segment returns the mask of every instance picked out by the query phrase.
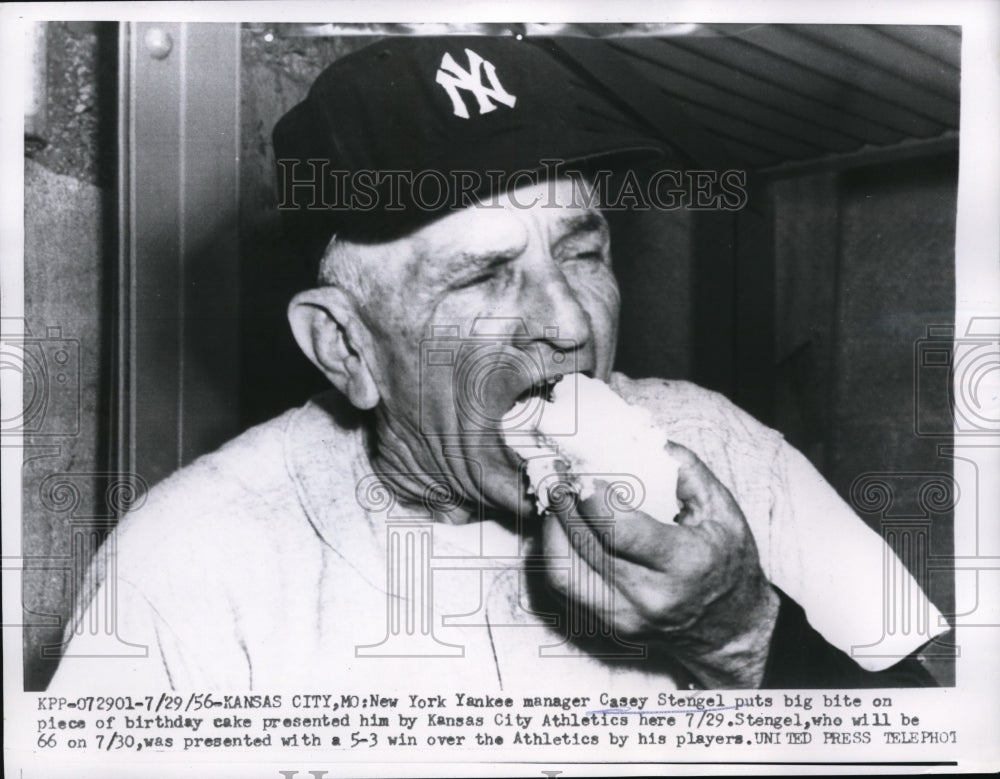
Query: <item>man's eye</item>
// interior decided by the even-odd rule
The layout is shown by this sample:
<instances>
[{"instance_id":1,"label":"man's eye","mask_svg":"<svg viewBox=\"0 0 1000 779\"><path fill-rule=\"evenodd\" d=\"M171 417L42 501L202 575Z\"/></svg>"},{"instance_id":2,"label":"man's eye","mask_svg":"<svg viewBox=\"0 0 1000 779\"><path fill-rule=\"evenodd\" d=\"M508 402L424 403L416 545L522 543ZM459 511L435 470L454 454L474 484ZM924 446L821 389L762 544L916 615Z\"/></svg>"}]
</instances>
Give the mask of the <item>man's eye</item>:
<instances>
[{"instance_id":1,"label":"man's eye","mask_svg":"<svg viewBox=\"0 0 1000 779\"><path fill-rule=\"evenodd\" d=\"M590 249L588 250L572 251L567 253L567 254L563 261L575 260L588 261L603 261L603 253L597 249Z\"/></svg>"},{"instance_id":2,"label":"man's eye","mask_svg":"<svg viewBox=\"0 0 1000 779\"><path fill-rule=\"evenodd\" d=\"M476 286L489 281L496 277L496 270L489 270L474 276L457 284L454 289L460 290Z\"/></svg>"}]
</instances>

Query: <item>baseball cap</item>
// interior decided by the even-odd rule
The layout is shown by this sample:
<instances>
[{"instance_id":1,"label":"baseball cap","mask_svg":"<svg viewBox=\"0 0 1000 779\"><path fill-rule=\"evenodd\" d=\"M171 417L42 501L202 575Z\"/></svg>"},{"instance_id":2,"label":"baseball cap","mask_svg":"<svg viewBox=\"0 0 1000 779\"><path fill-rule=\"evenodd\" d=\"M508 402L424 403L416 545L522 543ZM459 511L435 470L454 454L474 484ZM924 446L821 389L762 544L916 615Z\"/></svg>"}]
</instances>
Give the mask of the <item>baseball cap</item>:
<instances>
[{"instance_id":1,"label":"baseball cap","mask_svg":"<svg viewBox=\"0 0 1000 779\"><path fill-rule=\"evenodd\" d=\"M277 165L279 205L294 240L316 260L334 233L355 241L374 242L394 239L456 208L461 208L538 177L562 170L585 171L662 157L666 146L585 69L564 60L543 38L446 36L388 38L338 60L321 73L305 98L278 121L272 137Z\"/></svg>"}]
</instances>

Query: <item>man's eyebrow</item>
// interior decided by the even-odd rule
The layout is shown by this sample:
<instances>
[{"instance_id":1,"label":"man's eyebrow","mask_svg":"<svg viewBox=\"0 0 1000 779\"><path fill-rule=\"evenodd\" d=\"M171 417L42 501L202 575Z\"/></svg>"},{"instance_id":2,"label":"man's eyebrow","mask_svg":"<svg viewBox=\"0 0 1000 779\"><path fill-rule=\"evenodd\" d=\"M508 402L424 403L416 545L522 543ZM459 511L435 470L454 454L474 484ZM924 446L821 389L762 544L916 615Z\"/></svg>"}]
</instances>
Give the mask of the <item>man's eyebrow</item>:
<instances>
[{"instance_id":1,"label":"man's eyebrow","mask_svg":"<svg viewBox=\"0 0 1000 779\"><path fill-rule=\"evenodd\" d=\"M465 270L483 268L509 261L516 256L516 252L488 249L476 251L460 251L448 263L449 272L461 272Z\"/></svg>"},{"instance_id":2,"label":"man's eyebrow","mask_svg":"<svg viewBox=\"0 0 1000 779\"><path fill-rule=\"evenodd\" d=\"M444 260L433 273L433 277L443 283L452 283L478 271L509 261L518 253L510 249L446 249L438 255Z\"/></svg>"},{"instance_id":3,"label":"man's eyebrow","mask_svg":"<svg viewBox=\"0 0 1000 779\"><path fill-rule=\"evenodd\" d=\"M607 228L607 222L599 212L591 210L559 218L561 238L577 233L586 232L605 232Z\"/></svg>"}]
</instances>

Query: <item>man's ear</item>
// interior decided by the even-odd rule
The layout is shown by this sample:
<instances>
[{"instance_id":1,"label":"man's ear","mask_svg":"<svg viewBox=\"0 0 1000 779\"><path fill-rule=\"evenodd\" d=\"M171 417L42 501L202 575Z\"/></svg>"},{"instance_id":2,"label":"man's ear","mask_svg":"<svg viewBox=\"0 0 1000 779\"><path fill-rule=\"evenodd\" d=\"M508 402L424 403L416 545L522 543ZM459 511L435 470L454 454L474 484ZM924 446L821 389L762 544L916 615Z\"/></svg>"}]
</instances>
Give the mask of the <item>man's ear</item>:
<instances>
[{"instance_id":1,"label":"man's ear","mask_svg":"<svg viewBox=\"0 0 1000 779\"><path fill-rule=\"evenodd\" d=\"M294 336L301 350L324 374L332 384L346 396L354 406L360 409L370 409L378 404L380 393L360 347L366 331L356 315L352 302L340 288L330 286L306 290L296 295L289 304L288 317Z\"/></svg>"}]
</instances>

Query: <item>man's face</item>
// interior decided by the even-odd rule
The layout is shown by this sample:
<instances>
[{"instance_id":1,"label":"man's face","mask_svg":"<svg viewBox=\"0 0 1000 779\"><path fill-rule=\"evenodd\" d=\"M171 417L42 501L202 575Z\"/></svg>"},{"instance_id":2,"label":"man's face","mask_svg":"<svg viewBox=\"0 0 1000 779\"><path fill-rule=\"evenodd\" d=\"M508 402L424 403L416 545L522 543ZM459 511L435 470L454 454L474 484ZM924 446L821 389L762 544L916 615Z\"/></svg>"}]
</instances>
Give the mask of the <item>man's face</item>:
<instances>
[{"instance_id":1,"label":"man's face","mask_svg":"<svg viewBox=\"0 0 1000 779\"><path fill-rule=\"evenodd\" d=\"M472 501L484 500L489 512L531 512L516 455L504 445L499 430L501 417L517 402L557 376L575 371L607 380L613 363L620 297L610 264L608 227L602 215L590 206L579 181L559 180L522 188L485 206L471 207L438 220L388 247L377 267L365 269L373 283L362 309L373 339L370 365L381 394L380 419L390 435L380 435L379 447L408 448L410 456L388 457L389 462L416 462L429 474L447 474L451 484Z\"/></svg>"}]
</instances>

